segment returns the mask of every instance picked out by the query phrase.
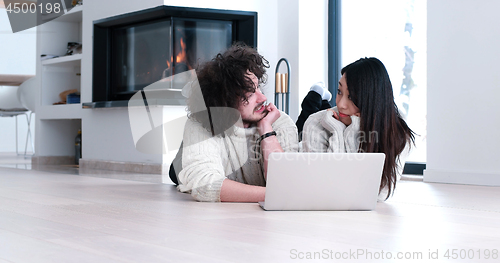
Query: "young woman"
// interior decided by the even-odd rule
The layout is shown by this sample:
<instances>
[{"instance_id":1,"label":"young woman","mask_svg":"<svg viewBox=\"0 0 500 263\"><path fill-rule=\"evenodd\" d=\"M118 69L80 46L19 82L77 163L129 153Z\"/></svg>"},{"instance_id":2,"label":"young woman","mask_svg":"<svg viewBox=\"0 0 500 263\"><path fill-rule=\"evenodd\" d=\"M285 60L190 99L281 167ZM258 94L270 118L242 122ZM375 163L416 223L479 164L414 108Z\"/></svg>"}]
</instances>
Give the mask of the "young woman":
<instances>
[{"instance_id":1,"label":"young woman","mask_svg":"<svg viewBox=\"0 0 500 263\"><path fill-rule=\"evenodd\" d=\"M407 145L414 144L415 134L401 117L394 101L392 86L386 69L382 62L375 58L362 58L348 65L341 70L342 77L339 82L338 92L336 98L336 107L317 112L309 116L305 122L302 134L303 142L303 151L310 152L361 152L384 153L386 157L380 187L380 191L387 189L386 199L392 194L396 184L397 177L401 172L404 164L400 158Z\"/></svg>"}]
</instances>

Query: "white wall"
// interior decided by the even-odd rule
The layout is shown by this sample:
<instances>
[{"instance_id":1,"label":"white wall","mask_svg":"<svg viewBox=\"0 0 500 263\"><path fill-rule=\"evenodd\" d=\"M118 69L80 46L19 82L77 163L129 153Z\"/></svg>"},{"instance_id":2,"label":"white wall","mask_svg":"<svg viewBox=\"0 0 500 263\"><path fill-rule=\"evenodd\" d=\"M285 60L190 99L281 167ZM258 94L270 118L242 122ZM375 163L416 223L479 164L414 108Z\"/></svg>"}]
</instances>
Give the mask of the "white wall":
<instances>
[{"instance_id":1,"label":"white wall","mask_svg":"<svg viewBox=\"0 0 500 263\"><path fill-rule=\"evenodd\" d=\"M301 108L300 105L312 85L317 82L321 82L328 83L328 36L328 0L305 1L293 0L278 0L278 7L277 14L278 20L277 59L271 67L269 75L274 75L277 60L281 58L285 58L289 61L291 69L290 84L290 110L289 115L295 121L300 113ZM280 68L279 72L286 73L286 67L283 63Z\"/></svg>"},{"instance_id":2,"label":"white wall","mask_svg":"<svg viewBox=\"0 0 500 263\"><path fill-rule=\"evenodd\" d=\"M35 75L36 71L36 29L34 28L13 34L7 14L6 9L0 9L0 45L1 49L0 56L0 74L20 74ZM0 117L0 152L16 152L16 121L14 117ZM18 118L18 150L24 152L27 132L27 122L25 116L21 115ZM32 139L34 136L34 116L31 125ZM28 141L28 151L31 151L30 141ZM14 89L16 87L5 87ZM1 104L0 108L4 108ZM12 98L17 100L17 97Z\"/></svg>"},{"instance_id":3,"label":"white wall","mask_svg":"<svg viewBox=\"0 0 500 263\"><path fill-rule=\"evenodd\" d=\"M129 121L127 108L110 108L105 109L93 109L83 110L82 119L82 155L84 159L95 160L132 162L153 163L161 163L161 155L146 154L138 152L135 148ZM84 2L82 37L83 52L82 65L82 75L81 98L82 102L92 102L92 76L93 30L93 21L112 16L158 6L164 3L160 0L123 1L115 0L110 1L88 0Z\"/></svg>"},{"instance_id":4,"label":"white wall","mask_svg":"<svg viewBox=\"0 0 500 263\"><path fill-rule=\"evenodd\" d=\"M500 32L498 28L498 9L500 9L500 2L495 0L483 1L451 0L440 0L438 1L428 1L428 149L427 169L424 175L424 180L430 182L459 183L485 185L500 185L500 138L498 130L500 129L500 108L498 102L500 95L500 81L499 66L500 50L497 45L500 41Z\"/></svg>"},{"instance_id":5,"label":"white wall","mask_svg":"<svg viewBox=\"0 0 500 263\"><path fill-rule=\"evenodd\" d=\"M290 64L291 70L289 87L291 92L290 95L290 114L295 121L298 115L299 103L299 93L297 92L299 87L299 76L298 72L299 58L299 0L278 0L278 10L276 15L277 19L278 35L276 46L277 48L277 60L273 63L268 75L273 77L273 83L278 60L282 58L286 58ZM278 72L282 73L286 73L286 66L283 61ZM274 93L272 90L269 94L268 99L274 101Z\"/></svg>"},{"instance_id":6,"label":"white wall","mask_svg":"<svg viewBox=\"0 0 500 263\"><path fill-rule=\"evenodd\" d=\"M328 0L316 0L314 1L298 1L299 6L298 21L299 34L298 36L299 48L297 54L299 58L294 68L295 70L294 74L298 75L298 85L294 87L299 91L293 96L296 107L292 108L290 114L293 120L296 120L300 112L300 104L314 83L321 81L327 85L328 83Z\"/></svg>"}]
</instances>

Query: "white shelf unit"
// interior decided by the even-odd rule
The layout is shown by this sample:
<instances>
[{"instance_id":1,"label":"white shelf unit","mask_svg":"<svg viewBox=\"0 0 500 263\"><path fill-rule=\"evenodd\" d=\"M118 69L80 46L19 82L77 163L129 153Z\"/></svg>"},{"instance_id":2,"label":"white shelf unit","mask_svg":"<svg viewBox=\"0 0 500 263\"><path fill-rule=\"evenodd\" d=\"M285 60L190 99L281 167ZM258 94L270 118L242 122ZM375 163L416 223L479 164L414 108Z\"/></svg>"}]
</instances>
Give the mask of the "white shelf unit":
<instances>
[{"instance_id":1,"label":"white shelf unit","mask_svg":"<svg viewBox=\"0 0 500 263\"><path fill-rule=\"evenodd\" d=\"M74 156L75 138L82 122L82 104L53 104L61 101L59 94L64 91L74 89L81 90L81 65L83 54L66 55L68 42L77 42L82 43L82 30L83 6L76 6L63 16L50 20L55 15L51 14L46 16L47 22L38 26L37 37L37 74L39 81L39 89L36 114L37 121L36 140L36 157L50 157L43 160L51 160L50 164L60 164L71 160L70 156ZM43 60L40 59L42 54L60 56L55 58Z\"/></svg>"},{"instance_id":2,"label":"white shelf unit","mask_svg":"<svg viewBox=\"0 0 500 263\"><path fill-rule=\"evenodd\" d=\"M38 108L36 113L39 115L41 120L72 119L81 119L82 113L81 108L82 108L81 104L60 104L62 105L41 106Z\"/></svg>"},{"instance_id":3,"label":"white shelf unit","mask_svg":"<svg viewBox=\"0 0 500 263\"><path fill-rule=\"evenodd\" d=\"M76 54L74 55L66 56L49 59L44 60L41 62L43 66L53 65L54 66L79 66L82 56L82 54Z\"/></svg>"},{"instance_id":4,"label":"white shelf unit","mask_svg":"<svg viewBox=\"0 0 500 263\"><path fill-rule=\"evenodd\" d=\"M51 105L60 101L59 94L64 91L72 89L76 89L80 90L81 84L81 79L79 75L81 71L81 66L82 54L64 56L67 50L68 42L82 42L82 15L83 11L82 7L78 7L78 10L72 9L70 13L43 24L38 27L38 42L39 58L42 54L51 55L55 55L60 57L40 61L40 69L37 73L41 76L41 89L40 104L44 106Z\"/></svg>"},{"instance_id":5,"label":"white shelf unit","mask_svg":"<svg viewBox=\"0 0 500 263\"><path fill-rule=\"evenodd\" d=\"M75 139L80 128L81 130L81 119L49 119L45 120L41 120L39 125L36 128L38 133L43 139L37 142L36 157L50 157L45 159L52 160L48 163L43 161L44 164L73 164L73 158L75 155ZM62 157L64 158L57 158Z\"/></svg>"}]
</instances>

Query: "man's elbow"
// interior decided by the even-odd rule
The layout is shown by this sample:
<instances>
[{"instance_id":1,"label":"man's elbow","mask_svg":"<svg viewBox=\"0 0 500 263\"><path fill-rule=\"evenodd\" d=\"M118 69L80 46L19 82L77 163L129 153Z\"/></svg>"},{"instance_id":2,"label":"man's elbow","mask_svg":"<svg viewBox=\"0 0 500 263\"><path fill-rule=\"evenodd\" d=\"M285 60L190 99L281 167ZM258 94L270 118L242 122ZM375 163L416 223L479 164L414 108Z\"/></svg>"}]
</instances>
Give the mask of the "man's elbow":
<instances>
[{"instance_id":1,"label":"man's elbow","mask_svg":"<svg viewBox=\"0 0 500 263\"><path fill-rule=\"evenodd\" d=\"M217 180L217 181L192 189L191 194L193 198L197 201L202 202L220 202L220 195L222 183L223 180Z\"/></svg>"}]
</instances>

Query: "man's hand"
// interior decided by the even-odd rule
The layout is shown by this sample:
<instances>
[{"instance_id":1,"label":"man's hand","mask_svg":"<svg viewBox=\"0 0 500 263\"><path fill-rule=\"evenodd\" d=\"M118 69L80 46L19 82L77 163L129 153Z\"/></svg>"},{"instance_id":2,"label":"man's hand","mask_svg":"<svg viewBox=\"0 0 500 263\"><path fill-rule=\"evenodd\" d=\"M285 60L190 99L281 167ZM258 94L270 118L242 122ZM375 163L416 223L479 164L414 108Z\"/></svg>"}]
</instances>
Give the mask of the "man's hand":
<instances>
[{"instance_id":1,"label":"man's hand","mask_svg":"<svg viewBox=\"0 0 500 263\"><path fill-rule=\"evenodd\" d=\"M280 113L276 106L271 103L266 106L267 115L257 123L257 126L259 133L261 136L265 134L273 131L272 124L280 117ZM264 162L264 177L267 178L267 174L268 158L270 153L275 152L284 152L278 140L277 136L270 136L260 141L260 144L263 156Z\"/></svg>"},{"instance_id":2,"label":"man's hand","mask_svg":"<svg viewBox=\"0 0 500 263\"><path fill-rule=\"evenodd\" d=\"M260 135L273 131L272 124L280 117L280 113L279 111L274 104L270 103L266 106L265 111L267 111L267 115L257 123L257 125Z\"/></svg>"}]
</instances>

